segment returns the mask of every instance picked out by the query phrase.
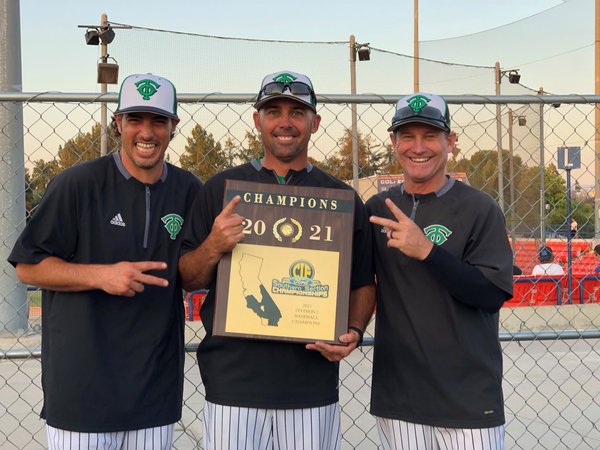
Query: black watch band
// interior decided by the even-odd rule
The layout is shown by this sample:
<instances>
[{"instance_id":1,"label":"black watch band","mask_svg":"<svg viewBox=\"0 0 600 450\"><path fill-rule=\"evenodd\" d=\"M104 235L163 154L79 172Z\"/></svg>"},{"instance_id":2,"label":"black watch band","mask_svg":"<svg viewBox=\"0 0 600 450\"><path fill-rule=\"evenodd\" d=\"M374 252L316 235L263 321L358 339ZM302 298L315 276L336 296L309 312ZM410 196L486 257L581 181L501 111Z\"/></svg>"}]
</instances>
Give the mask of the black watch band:
<instances>
[{"instance_id":1,"label":"black watch band","mask_svg":"<svg viewBox=\"0 0 600 450\"><path fill-rule=\"evenodd\" d=\"M363 339L364 331L357 327L353 326L348 326L348 330L352 330L358 333L359 337L359 342L358 340L357 346L358 346L362 345Z\"/></svg>"}]
</instances>

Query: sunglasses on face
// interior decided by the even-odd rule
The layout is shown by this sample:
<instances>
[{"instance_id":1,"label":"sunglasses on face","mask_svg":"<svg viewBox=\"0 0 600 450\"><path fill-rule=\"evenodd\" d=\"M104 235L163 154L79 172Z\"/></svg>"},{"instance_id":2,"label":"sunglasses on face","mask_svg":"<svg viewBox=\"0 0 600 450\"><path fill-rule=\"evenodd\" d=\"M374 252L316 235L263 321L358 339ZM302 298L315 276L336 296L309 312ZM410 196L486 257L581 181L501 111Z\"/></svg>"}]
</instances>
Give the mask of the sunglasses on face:
<instances>
[{"instance_id":1,"label":"sunglasses on face","mask_svg":"<svg viewBox=\"0 0 600 450\"><path fill-rule=\"evenodd\" d=\"M265 96L276 94L283 94L287 90L293 95L299 95L310 96L312 105L316 105L316 97L311 87L305 83L299 82L284 83L276 82L271 82L262 87L259 93L259 99Z\"/></svg>"}]
</instances>

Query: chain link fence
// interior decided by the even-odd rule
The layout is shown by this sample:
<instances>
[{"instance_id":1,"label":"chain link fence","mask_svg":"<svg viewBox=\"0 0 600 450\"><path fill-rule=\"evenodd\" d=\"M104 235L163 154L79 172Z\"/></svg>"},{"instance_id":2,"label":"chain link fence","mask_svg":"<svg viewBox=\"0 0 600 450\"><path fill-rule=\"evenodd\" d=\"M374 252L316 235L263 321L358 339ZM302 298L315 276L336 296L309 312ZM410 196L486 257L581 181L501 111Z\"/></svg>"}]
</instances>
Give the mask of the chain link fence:
<instances>
[{"instance_id":1,"label":"chain link fence","mask_svg":"<svg viewBox=\"0 0 600 450\"><path fill-rule=\"evenodd\" d=\"M595 177L595 109L600 97L531 95L509 97L447 96L459 142L447 166L452 175L490 194L503 208L516 262L524 275L515 276L515 296L500 312L500 336L504 352L504 391L507 419L507 448L526 449L600 449L600 353L598 343L600 328L599 278L594 273L596 262L593 251L596 236ZM0 171L3 175L0 187L0 259L5 260L28 215L33 214L50 178L79 161L100 156L100 103L106 102L110 113L116 105L115 95L0 93ZM320 129L313 137L309 151L312 161L353 185L364 199L402 179L386 131L398 95L319 96ZM0 449L46 448L44 422L38 416L43 401L40 380L40 292L17 285L13 268L3 262L3 288L0 310L4 333L0 333ZM253 128L253 95L180 94L180 125L167 153L170 161L194 171L203 181L211 174L260 154L262 148ZM366 333L365 345L340 364L343 448L376 449L379 441L373 417L369 413L373 322ZM195 316L193 300L187 304L186 353L183 417L176 427L175 449L201 448L203 389L194 353L205 331ZM569 276L538 279L530 275L541 245L551 246ZM572 170L572 191L567 193L564 170L558 169L556 148L560 146L580 146L582 158L581 168ZM566 213L567 196L571 202L578 229L571 235ZM108 151L118 150L118 140L108 131ZM13 330L5 324L14 320L22 325ZM352 105L356 105L356 129L353 125Z\"/></svg>"}]
</instances>

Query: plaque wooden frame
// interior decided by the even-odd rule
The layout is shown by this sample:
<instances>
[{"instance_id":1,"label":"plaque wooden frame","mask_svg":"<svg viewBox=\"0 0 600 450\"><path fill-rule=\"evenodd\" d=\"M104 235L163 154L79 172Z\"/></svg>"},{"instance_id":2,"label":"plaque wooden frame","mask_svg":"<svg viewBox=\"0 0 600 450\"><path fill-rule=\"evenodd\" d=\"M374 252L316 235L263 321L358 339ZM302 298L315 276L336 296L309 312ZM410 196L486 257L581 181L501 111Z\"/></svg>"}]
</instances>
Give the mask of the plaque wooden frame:
<instances>
[{"instance_id":1,"label":"plaque wooden frame","mask_svg":"<svg viewBox=\"0 0 600 450\"><path fill-rule=\"evenodd\" d=\"M226 180L224 205L228 204L237 194L242 198L235 211L244 217L244 240L237 244L234 250L222 258L218 264L213 335L296 342L314 342L318 340L339 345L338 337L347 332L354 219L354 190L258 183L236 180Z\"/></svg>"}]
</instances>

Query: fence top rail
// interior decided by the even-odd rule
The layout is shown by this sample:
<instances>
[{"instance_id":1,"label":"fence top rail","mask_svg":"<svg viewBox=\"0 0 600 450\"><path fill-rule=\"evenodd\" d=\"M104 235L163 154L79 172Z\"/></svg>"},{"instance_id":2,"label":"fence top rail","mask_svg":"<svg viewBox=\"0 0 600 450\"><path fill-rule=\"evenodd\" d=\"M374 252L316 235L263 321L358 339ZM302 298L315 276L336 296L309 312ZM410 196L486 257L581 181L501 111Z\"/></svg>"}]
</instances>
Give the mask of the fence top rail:
<instances>
[{"instance_id":1,"label":"fence top rail","mask_svg":"<svg viewBox=\"0 0 600 450\"><path fill-rule=\"evenodd\" d=\"M600 103L600 95L584 94L556 95L492 95L488 96L480 95L443 95L447 102L451 104L548 104L552 105L561 104L579 104ZM77 93L55 92L0 92L0 102L27 102L31 103L54 102L116 103L118 99L117 93ZM319 104L337 104L341 103L358 104L395 104L403 95L352 94L322 94L317 96ZM240 93L218 93L177 93L179 103L254 103L256 99L256 94Z\"/></svg>"}]
</instances>

